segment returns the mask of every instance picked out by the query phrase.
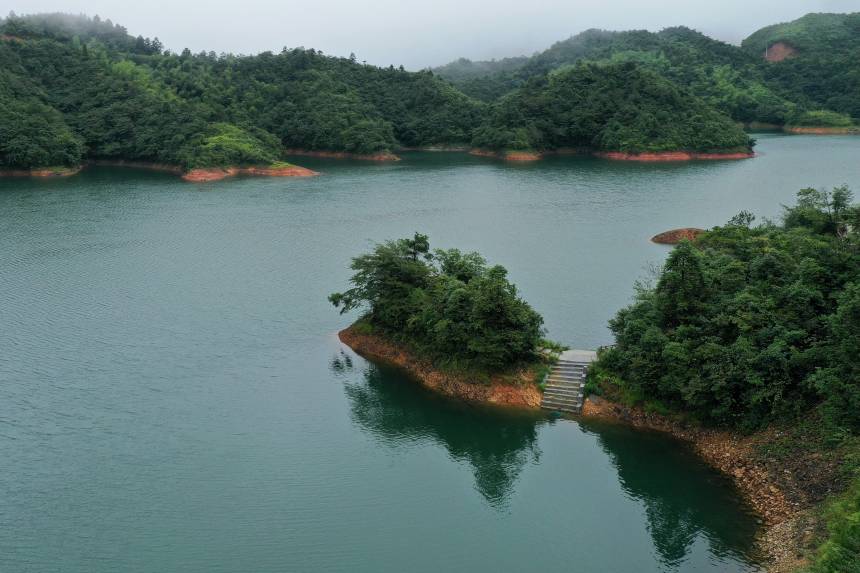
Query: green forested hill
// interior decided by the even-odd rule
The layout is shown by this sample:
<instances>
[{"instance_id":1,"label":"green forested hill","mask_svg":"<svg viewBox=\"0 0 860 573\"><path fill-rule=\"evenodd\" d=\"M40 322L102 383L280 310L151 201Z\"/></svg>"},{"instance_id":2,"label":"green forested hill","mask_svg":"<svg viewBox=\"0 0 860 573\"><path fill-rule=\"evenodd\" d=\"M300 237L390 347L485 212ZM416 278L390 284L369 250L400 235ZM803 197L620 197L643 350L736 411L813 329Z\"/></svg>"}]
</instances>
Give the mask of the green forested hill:
<instances>
[{"instance_id":1,"label":"green forested hill","mask_svg":"<svg viewBox=\"0 0 860 573\"><path fill-rule=\"evenodd\" d=\"M401 69L369 67L351 59L326 56L314 50L297 49L247 56L163 52L160 41L130 37L122 27L96 18L53 14L22 17L11 16L0 23L0 163L3 168L31 168L52 165L76 165L84 158L148 161L191 167L272 163L287 148L373 153L404 146L468 143L481 117L482 105L428 72L412 73Z\"/></svg>"},{"instance_id":2,"label":"green forested hill","mask_svg":"<svg viewBox=\"0 0 860 573\"><path fill-rule=\"evenodd\" d=\"M709 106L705 102L656 73L630 62L609 64L582 64L556 70L544 76L538 76L492 106L486 123L477 132L474 142L477 146L490 149L525 149L544 150L585 147L598 150L634 153L684 150L698 152L738 150L747 152L752 144L750 138L728 117Z\"/></svg>"},{"instance_id":3,"label":"green forested hill","mask_svg":"<svg viewBox=\"0 0 860 573\"><path fill-rule=\"evenodd\" d=\"M529 79L544 75L553 69L583 61L602 62L634 61L663 75L741 122L796 123L798 118L808 111L831 110L860 120L860 14L811 14L791 23L769 26L752 35L739 47L715 40L688 28L680 27L668 28L657 33L639 30L621 32L589 30L553 45L549 49L527 58L511 58L494 62L473 62L462 59L437 69L437 73L471 96L487 101L493 101L525 84ZM764 57L765 46L783 41L797 48L798 54L781 62L765 62Z\"/></svg>"},{"instance_id":4,"label":"green forested hill","mask_svg":"<svg viewBox=\"0 0 860 573\"><path fill-rule=\"evenodd\" d=\"M464 68L479 70L482 63L460 62L440 68L436 71L471 96L491 101L522 85L531 78L541 76L557 68L583 61L604 63L635 62L662 75L694 93L738 121L753 122L784 123L794 111L795 106L766 86L756 57L735 46L717 41L688 28L676 27L656 33L640 30L620 32L589 30L555 44L545 51L522 61L518 67L481 75L468 73Z\"/></svg>"},{"instance_id":5,"label":"green forested hill","mask_svg":"<svg viewBox=\"0 0 860 573\"><path fill-rule=\"evenodd\" d=\"M809 109L825 109L852 117L855 121L860 119L860 13L846 14L816 14L807 15L795 21L766 27L749 36L742 44L744 50L761 58L767 48L779 43L789 46L795 53L781 61L761 63L764 78L777 92Z\"/></svg>"},{"instance_id":6,"label":"green forested hill","mask_svg":"<svg viewBox=\"0 0 860 573\"><path fill-rule=\"evenodd\" d=\"M537 56L486 63L458 61L442 72L491 105L466 94L431 71L409 72L397 67L381 68L303 48L247 56L165 51L159 40L130 36L124 28L105 19L56 14L0 19L0 169L75 165L89 159L157 162L185 167L271 164L289 149L375 154L405 147L473 145L495 149L586 147L608 151L729 151L749 147L750 142L730 120L807 124L824 119L838 123L852 120L821 111L810 97L793 99L790 90L766 86L769 69L760 56L681 27L656 33L589 31L559 43ZM582 61L599 63L599 67L573 65Z\"/></svg>"}]
</instances>

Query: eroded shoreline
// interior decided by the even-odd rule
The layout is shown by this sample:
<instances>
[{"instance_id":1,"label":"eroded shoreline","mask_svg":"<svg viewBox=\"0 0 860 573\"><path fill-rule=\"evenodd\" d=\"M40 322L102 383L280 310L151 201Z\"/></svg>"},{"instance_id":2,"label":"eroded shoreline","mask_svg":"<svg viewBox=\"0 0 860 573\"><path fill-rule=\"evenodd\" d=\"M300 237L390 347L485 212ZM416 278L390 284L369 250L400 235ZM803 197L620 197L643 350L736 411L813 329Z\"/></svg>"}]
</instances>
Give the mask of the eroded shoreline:
<instances>
[{"instance_id":1,"label":"eroded shoreline","mask_svg":"<svg viewBox=\"0 0 860 573\"><path fill-rule=\"evenodd\" d=\"M540 408L541 394L534 382L534 374L525 370L516 374L517 384L494 377L487 383L476 383L461 375L443 372L433 368L427 361L418 359L406 350L395 345L378 335L355 332L353 326L338 332L338 339L360 355L391 364L402 368L417 379L425 387L450 397L454 397L474 402L513 407L536 409Z\"/></svg>"},{"instance_id":2,"label":"eroded shoreline","mask_svg":"<svg viewBox=\"0 0 860 573\"><path fill-rule=\"evenodd\" d=\"M768 570L772 573L789 573L803 564L803 551L811 542L811 531L817 524L810 510L814 505L788 471L768 466L756 453L757 446L769 439L766 432L747 436L734 432L710 429L684 424L638 408L631 408L594 396L586 398L581 417L585 419L610 421L641 429L664 432L688 443L706 463L731 479L742 497L765 525L757 539L758 547L768 559ZM450 397L494 405L539 410L542 395L528 372L524 373L519 384L513 384L494 379L488 384L479 384L462 377L438 371L425 361L418 360L407 351L377 335L361 333L350 327L338 332L338 339L361 356L401 367L425 387Z\"/></svg>"}]
</instances>

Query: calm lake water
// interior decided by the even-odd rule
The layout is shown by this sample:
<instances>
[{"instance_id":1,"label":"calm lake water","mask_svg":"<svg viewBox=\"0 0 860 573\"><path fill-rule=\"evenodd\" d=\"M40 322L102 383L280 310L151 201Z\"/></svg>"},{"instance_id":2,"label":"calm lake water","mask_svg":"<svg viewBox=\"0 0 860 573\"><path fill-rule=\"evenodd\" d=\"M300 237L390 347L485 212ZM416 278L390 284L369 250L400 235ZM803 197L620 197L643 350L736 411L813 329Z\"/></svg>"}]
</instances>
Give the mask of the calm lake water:
<instances>
[{"instance_id":1,"label":"calm lake water","mask_svg":"<svg viewBox=\"0 0 860 573\"><path fill-rule=\"evenodd\" d=\"M545 316L550 337L581 348L610 343L606 322L631 297L632 284L668 253L647 239L669 227L718 225L742 209L775 218L800 187L850 184L860 191L860 138L760 136L760 157L750 161L655 165L621 164L587 158L560 158L522 167L458 154L408 154L396 165L299 160L325 174L312 180L244 178L203 185L186 184L169 175L121 169L93 169L66 180L2 180L0 190L0 571L21 572L548 571L756 571L752 542L758 526L730 485L682 446L667 437L614 425L587 423L457 404L429 394L398 372L366 362L338 344L334 333L349 323L326 302L326 295L347 285L349 258L386 239L427 232L433 246L476 250L506 267L528 301Z\"/></svg>"}]
</instances>

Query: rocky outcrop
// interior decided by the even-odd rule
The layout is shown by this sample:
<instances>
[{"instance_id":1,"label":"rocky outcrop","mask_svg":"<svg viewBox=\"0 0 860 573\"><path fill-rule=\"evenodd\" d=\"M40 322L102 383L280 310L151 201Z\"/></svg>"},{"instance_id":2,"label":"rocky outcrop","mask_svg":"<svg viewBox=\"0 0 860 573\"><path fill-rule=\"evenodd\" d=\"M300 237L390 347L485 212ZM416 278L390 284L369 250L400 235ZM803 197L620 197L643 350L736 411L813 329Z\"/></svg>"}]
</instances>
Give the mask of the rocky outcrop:
<instances>
[{"instance_id":1,"label":"rocky outcrop","mask_svg":"<svg viewBox=\"0 0 860 573\"><path fill-rule=\"evenodd\" d=\"M534 374L530 371L517 372L511 377L493 376L488 383L480 381L474 381L463 375L440 371L432 366L429 362L418 358L407 350L378 335L361 333L350 327L338 333L339 339L360 355L398 366L413 376L424 386L445 395L473 402L533 409L539 409L542 395L535 383Z\"/></svg>"},{"instance_id":2,"label":"rocky outcrop","mask_svg":"<svg viewBox=\"0 0 860 573\"><path fill-rule=\"evenodd\" d=\"M347 152L306 150L296 149L289 149L285 151L285 155L303 156L340 159L348 159L383 162L392 161L398 161L402 158L388 151L371 154L359 154Z\"/></svg>"},{"instance_id":3,"label":"rocky outcrop","mask_svg":"<svg viewBox=\"0 0 860 573\"><path fill-rule=\"evenodd\" d=\"M707 231L697 228L682 228L666 231L658 234L651 238L651 241L655 243L662 244L674 245L679 243L683 240L693 241Z\"/></svg>"},{"instance_id":4,"label":"rocky outcrop","mask_svg":"<svg viewBox=\"0 0 860 573\"><path fill-rule=\"evenodd\" d=\"M672 162L698 160L734 160L751 158L755 156L754 152L705 153L682 151L669 151L665 152L653 152L637 153L615 152L599 152L595 153L596 156L607 159L625 161L650 162Z\"/></svg>"},{"instance_id":5,"label":"rocky outcrop","mask_svg":"<svg viewBox=\"0 0 860 573\"><path fill-rule=\"evenodd\" d=\"M319 175L319 173L299 166L289 165L290 166L256 167L237 167L194 169L190 170L182 176L183 180L191 182L211 182L238 175L248 175L278 177L307 177Z\"/></svg>"}]
</instances>

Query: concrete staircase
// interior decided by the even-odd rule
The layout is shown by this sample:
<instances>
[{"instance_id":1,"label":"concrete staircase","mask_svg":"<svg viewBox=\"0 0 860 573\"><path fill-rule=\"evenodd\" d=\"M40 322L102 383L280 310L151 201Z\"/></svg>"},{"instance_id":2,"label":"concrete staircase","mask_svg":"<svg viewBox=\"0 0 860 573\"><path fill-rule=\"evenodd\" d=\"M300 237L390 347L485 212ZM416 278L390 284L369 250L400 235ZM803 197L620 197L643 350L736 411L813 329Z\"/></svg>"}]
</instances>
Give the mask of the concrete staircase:
<instances>
[{"instance_id":1,"label":"concrete staircase","mask_svg":"<svg viewBox=\"0 0 860 573\"><path fill-rule=\"evenodd\" d=\"M553 367L545 380L545 388L540 406L544 409L573 413L581 412L584 396L584 385L588 366L596 357L596 353L592 351L580 350L569 350L562 353L558 361Z\"/></svg>"}]
</instances>

